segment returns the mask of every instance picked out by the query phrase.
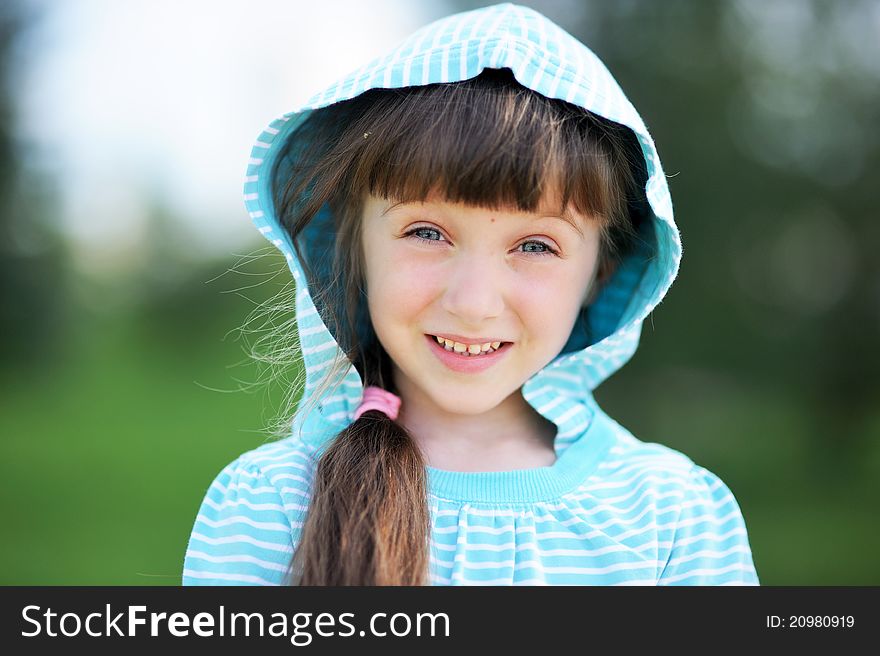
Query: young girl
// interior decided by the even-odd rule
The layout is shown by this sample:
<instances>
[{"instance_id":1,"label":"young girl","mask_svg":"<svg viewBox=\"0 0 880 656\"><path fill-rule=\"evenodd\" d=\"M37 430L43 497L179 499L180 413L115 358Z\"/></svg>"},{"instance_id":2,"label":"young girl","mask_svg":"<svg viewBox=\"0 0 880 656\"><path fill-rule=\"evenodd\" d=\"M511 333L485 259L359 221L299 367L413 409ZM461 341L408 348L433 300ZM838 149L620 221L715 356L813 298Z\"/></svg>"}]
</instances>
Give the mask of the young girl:
<instances>
[{"instance_id":1,"label":"young girl","mask_svg":"<svg viewBox=\"0 0 880 656\"><path fill-rule=\"evenodd\" d=\"M253 149L245 184L246 205L257 228L285 255L296 284L295 315L306 385L287 437L245 453L220 472L199 509L185 557L183 584L337 585L594 584L758 584L744 521L734 495L718 477L674 449L637 439L599 408L591 391L626 362L637 348L643 321L666 294L679 268L681 246L664 173L653 142L642 120L603 64L581 43L529 7L505 3L447 17L420 29L390 52L351 74L265 129Z\"/></svg>"}]
</instances>

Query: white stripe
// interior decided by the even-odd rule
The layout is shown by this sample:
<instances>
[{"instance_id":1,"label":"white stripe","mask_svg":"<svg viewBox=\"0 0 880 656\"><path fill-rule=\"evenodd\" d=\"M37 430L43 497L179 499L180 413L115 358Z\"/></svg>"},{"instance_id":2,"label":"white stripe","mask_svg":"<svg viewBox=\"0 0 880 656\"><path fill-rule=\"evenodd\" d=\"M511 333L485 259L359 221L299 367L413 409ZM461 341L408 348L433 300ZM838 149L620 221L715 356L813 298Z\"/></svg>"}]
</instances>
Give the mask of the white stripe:
<instances>
[{"instance_id":1,"label":"white stripe","mask_svg":"<svg viewBox=\"0 0 880 656\"><path fill-rule=\"evenodd\" d=\"M430 80L431 60L432 50L429 49L424 53L422 61L422 85L428 84Z\"/></svg>"},{"instance_id":2,"label":"white stripe","mask_svg":"<svg viewBox=\"0 0 880 656\"><path fill-rule=\"evenodd\" d=\"M318 325L312 327L306 328L299 330L300 337L303 337L315 334L327 333L326 328L322 325Z\"/></svg>"},{"instance_id":3,"label":"white stripe","mask_svg":"<svg viewBox=\"0 0 880 656\"><path fill-rule=\"evenodd\" d=\"M546 415L552 409L567 400L565 396L557 396L553 400L541 407L536 410L541 414Z\"/></svg>"},{"instance_id":4,"label":"white stripe","mask_svg":"<svg viewBox=\"0 0 880 656\"><path fill-rule=\"evenodd\" d=\"M440 82L447 82L450 80L449 67L449 57L451 45L447 44L442 50L441 63Z\"/></svg>"},{"instance_id":5,"label":"white stripe","mask_svg":"<svg viewBox=\"0 0 880 656\"><path fill-rule=\"evenodd\" d=\"M516 562L512 560L497 564L493 563L470 563L462 560L455 563L465 569L471 570L509 568L513 567L514 571L530 568L534 568L544 573L551 574L569 574L592 575L605 574L620 571L627 571L639 569L656 569L663 564L657 561L646 561L630 563L616 563L602 567L548 566L537 560L524 561L512 566Z\"/></svg>"},{"instance_id":6,"label":"white stripe","mask_svg":"<svg viewBox=\"0 0 880 656\"><path fill-rule=\"evenodd\" d=\"M440 543L432 542L439 550L452 551L457 550L462 557L466 554L477 551L499 552L512 550L516 553L531 550L541 557L565 556L586 557L594 557L612 553L618 553L639 554L644 551L653 552L657 546L656 542L650 541L636 548L632 548L621 544L616 544L590 549L568 549L564 548L550 549L544 549L537 543L523 543L516 545L509 543L504 545L474 544L467 543L452 545L444 545Z\"/></svg>"},{"instance_id":7,"label":"white stripe","mask_svg":"<svg viewBox=\"0 0 880 656\"><path fill-rule=\"evenodd\" d=\"M215 489L225 495L229 493L229 491L242 489L254 494L263 494L268 493L277 494L276 488L269 486L264 486L253 488L245 483L231 483L227 486L217 481L215 481L209 489Z\"/></svg>"},{"instance_id":8,"label":"white stripe","mask_svg":"<svg viewBox=\"0 0 880 656\"><path fill-rule=\"evenodd\" d=\"M563 441L566 438L581 434L590 426L591 421L589 420L557 434L557 440Z\"/></svg>"},{"instance_id":9,"label":"white stripe","mask_svg":"<svg viewBox=\"0 0 880 656\"><path fill-rule=\"evenodd\" d=\"M732 581L722 582L717 585L721 586L757 586L760 584L755 582L749 581L734 580Z\"/></svg>"},{"instance_id":10,"label":"white stripe","mask_svg":"<svg viewBox=\"0 0 880 656\"><path fill-rule=\"evenodd\" d=\"M578 376L566 373L557 369L553 369L542 373L543 376L549 378L554 378L566 381L576 385L581 385L583 382Z\"/></svg>"},{"instance_id":11,"label":"white stripe","mask_svg":"<svg viewBox=\"0 0 880 656\"><path fill-rule=\"evenodd\" d=\"M437 534L453 533L461 529L464 533L468 535L481 533L493 535L499 535L512 532L515 533L533 533L533 527L526 526L515 528L513 525L505 527L487 527L468 525L464 526L456 525L434 528L433 532Z\"/></svg>"},{"instance_id":12,"label":"white stripe","mask_svg":"<svg viewBox=\"0 0 880 656\"><path fill-rule=\"evenodd\" d=\"M496 517L511 517L518 518L534 517L533 511L521 510L497 509L482 509L469 507L467 508L442 510L438 510L434 513L437 517L446 516L457 516L463 514L470 516Z\"/></svg>"},{"instance_id":13,"label":"white stripe","mask_svg":"<svg viewBox=\"0 0 880 656\"><path fill-rule=\"evenodd\" d=\"M266 449L265 455L256 455L252 458L252 462L256 465L264 472L271 468L277 468L279 461L283 464L289 461L290 464L298 468L303 469L303 467L293 462L296 459L311 461L310 455L302 451L296 449L292 449L287 445L278 445L278 448L273 450Z\"/></svg>"},{"instance_id":14,"label":"white stripe","mask_svg":"<svg viewBox=\"0 0 880 656\"><path fill-rule=\"evenodd\" d=\"M523 41L528 41L528 27L525 16L523 11L516 7L514 7L513 10L519 20L520 36Z\"/></svg>"},{"instance_id":15,"label":"white stripe","mask_svg":"<svg viewBox=\"0 0 880 656\"><path fill-rule=\"evenodd\" d=\"M589 517L604 512L615 514L625 514L630 512L642 503L645 497L656 491L649 488L642 491L640 497L627 507L622 507L610 505L615 502L627 499L638 493L639 489L635 488L631 493L614 498L602 499L594 506L588 508L582 507L574 507L565 503L536 502L532 510L504 510L468 508L466 512L468 516L481 516L486 517L505 516L536 519L536 521L544 521L535 511L544 511L545 515L555 512L565 512L577 515ZM437 517L463 514L464 509L450 509L436 512ZM669 497L681 497L680 491L654 495L653 500ZM681 504L674 504L673 509L679 508ZM689 505L697 505L695 501Z\"/></svg>"},{"instance_id":16,"label":"white stripe","mask_svg":"<svg viewBox=\"0 0 880 656\"><path fill-rule=\"evenodd\" d=\"M653 535L659 531L671 529L683 525L676 522L661 524L651 522L643 526L635 528L612 535L604 531L596 530L591 530L582 534L555 531L537 532L537 540L560 539L565 539L584 540L596 538L607 539L611 538L618 542L636 536L640 536L647 533ZM710 515L704 515L703 521L716 521L714 517Z\"/></svg>"},{"instance_id":17,"label":"white stripe","mask_svg":"<svg viewBox=\"0 0 880 656\"><path fill-rule=\"evenodd\" d=\"M276 440L276 441L264 443L258 451L253 451L248 454L252 458L248 461L254 464L259 464L265 461L273 461L277 460L279 455L301 454L302 452L291 447L290 443L283 440Z\"/></svg>"},{"instance_id":18,"label":"white stripe","mask_svg":"<svg viewBox=\"0 0 880 656\"><path fill-rule=\"evenodd\" d=\"M562 425L569 421L569 420L585 411L585 407L579 404L575 404L574 406L555 419L555 423Z\"/></svg>"},{"instance_id":19,"label":"white stripe","mask_svg":"<svg viewBox=\"0 0 880 656\"><path fill-rule=\"evenodd\" d=\"M191 558L196 558L214 563L250 563L266 569L283 572L287 571L287 567L248 555L238 555L214 556L201 551L187 550L186 557Z\"/></svg>"},{"instance_id":20,"label":"white stripe","mask_svg":"<svg viewBox=\"0 0 880 656\"><path fill-rule=\"evenodd\" d=\"M713 492L718 489L723 487L724 485L723 481L719 479L717 479L713 484L709 486L709 491Z\"/></svg>"},{"instance_id":21,"label":"white stripe","mask_svg":"<svg viewBox=\"0 0 880 656\"><path fill-rule=\"evenodd\" d=\"M564 502L555 503L543 502L537 502L534 507L552 511L566 511L574 513L592 514L601 510L605 510L609 512L620 512L622 509L610 504L621 502L641 492L642 496L634 503L639 503L646 494L656 492L655 499L661 499L669 497L683 496L682 490L698 491L702 489L686 484L682 485L669 492L662 493L656 488L650 487L648 483L657 482L667 483L671 480L652 476L644 476L636 487L625 494L614 497L601 497L588 492L566 495L564 499L576 501L589 500L594 501L595 505L588 507L575 508ZM467 512L471 514L491 516L498 511L481 511L475 508L468 508ZM628 487L628 483L639 478L638 474L625 483L613 487ZM532 511L530 515L535 515Z\"/></svg>"},{"instance_id":22,"label":"white stripe","mask_svg":"<svg viewBox=\"0 0 880 656\"><path fill-rule=\"evenodd\" d=\"M309 509L307 505L294 504L290 503L284 503L284 509L288 511L294 511L305 512Z\"/></svg>"},{"instance_id":23,"label":"white stripe","mask_svg":"<svg viewBox=\"0 0 880 656\"><path fill-rule=\"evenodd\" d=\"M548 88L548 97L557 98L557 92L558 86L568 69L567 63L568 55L568 51L565 45L565 37L562 33L561 29L554 25L553 34L552 38L556 44L558 51L558 58L556 70L552 81Z\"/></svg>"},{"instance_id":24,"label":"white stripe","mask_svg":"<svg viewBox=\"0 0 880 656\"><path fill-rule=\"evenodd\" d=\"M195 531L191 534L191 538L207 544L216 545L242 543L250 544L265 549L287 553L293 553L293 547L289 545L278 544L257 539L252 536L245 534L239 534L221 537L211 537Z\"/></svg>"},{"instance_id":25,"label":"white stripe","mask_svg":"<svg viewBox=\"0 0 880 656\"><path fill-rule=\"evenodd\" d=\"M611 503L618 502L628 497L642 492L647 489L660 493L662 484L672 485L672 490L667 489L666 494L670 492L678 493L683 498L686 490L690 489L687 483L679 479L661 477L650 474L645 476L640 475L634 476L625 483L615 485L590 482L580 487L576 494L566 495L566 499L577 501L591 500L594 504ZM594 488L613 490L628 490L625 495L614 497L603 496L593 492ZM634 488L629 484L634 480L638 480L638 484ZM590 477L591 482L594 477Z\"/></svg>"},{"instance_id":26,"label":"white stripe","mask_svg":"<svg viewBox=\"0 0 880 656\"><path fill-rule=\"evenodd\" d=\"M681 476L685 471L679 472L675 472L659 467L650 467L638 466L639 471L634 475L629 478L622 481L590 482L581 487L585 490L600 490L627 487L635 480L651 480L659 483L672 484L677 484L681 489L689 485L688 481ZM666 477L658 476L657 474L664 474L669 475ZM581 498L574 495L572 498Z\"/></svg>"},{"instance_id":27,"label":"white stripe","mask_svg":"<svg viewBox=\"0 0 880 656\"><path fill-rule=\"evenodd\" d=\"M497 579L483 580L474 580L470 581L462 580L460 582L465 585L473 585L477 586L492 585L508 585L512 583L511 578L495 578ZM529 580L513 584L520 585L532 585L531 581L540 581L537 579L529 579ZM543 586L547 583L541 582Z\"/></svg>"},{"instance_id":28,"label":"white stripe","mask_svg":"<svg viewBox=\"0 0 880 656\"><path fill-rule=\"evenodd\" d=\"M730 513L719 518L711 514L706 514L678 522L677 526L680 528L704 522L708 522L719 525L723 524L734 518L738 518L740 514L738 509L734 509Z\"/></svg>"},{"instance_id":29,"label":"white stripe","mask_svg":"<svg viewBox=\"0 0 880 656\"><path fill-rule=\"evenodd\" d=\"M466 65L468 65L467 52L469 45L469 40L464 40L459 52L459 79L466 79L468 70Z\"/></svg>"},{"instance_id":30,"label":"white stripe","mask_svg":"<svg viewBox=\"0 0 880 656\"><path fill-rule=\"evenodd\" d=\"M545 385L535 390L530 390L525 397L528 401L539 398L542 394L550 394L555 391L554 387L550 385Z\"/></svg>"},{"instance_id":31,"label":"white stripe","mask_svg":"<svg viewBox=\"0 0 880 656\"><path fill-rule=\"evenodd\" d=\"M732 554L737 553L750 554L751 552L748 546L740 544L732 547L724 551L713 550L709 549L701 550L685 556L668 561L667 567L678 565L698 558L707 558L720 559Z\"/></svg>"},{"instance_id":32,"label":"white stripe","mask_svg":"<svg viewBox=\"0 0 880 656\"><path fill-rule=\"evenodd\" d=\"M739 563L735 563L721 568L709 568L699 569L666 578L661 579L660 583L670 583L684 580L698 576L713 576L735 571L751 572L752 568L749 564Z\"/></svg>"},{"instance_id":33,"label":"white stripe","mask_svg":"<svg viewBox=\"0 0 880 656\"><path fill-rule=\"evenodd\" d=\"M619 541L647 533L654 534L662 531L703 522L709 522L721 525L737 512L735 511L723 518L718 519L711 515L703 515L686 521L661 524L651 522L642 527L632 529L610 536L606 531L592 530L581 534L562 531L532 531L539 542L554 539L564 539L581 541L596 538L606 539L610 538ZM500 534L504 530L486 530L481 527L466 526L464 534L481 533ZM516 529L515 533L529 533L529 526ZM434 532L449 533L453 529L459 527L448 527L444 530ZM684 540L676 540L676 544L681 544Z\"/></svg>"},{"instance_id":34,"label":"white stripe","mask_svg":"<svg viewBox=\"0 0 880 656\"><path fill-rule=\"evenodd\" d=\"M306 368L305 373L309 375L322 372L329 367L332 363L332 359L331 359Z\"/></svg>"},{"instance_id":35,"label":"white stripe","mask_svg":"<svg viewBox=\"0 0 880 656\"><path fill-rule=\"evenodd\" d=\"M242 523L261 529L273 531L278 531L290 534L291 526L275 522L261 522L255 521L248 517L239 515L226 518L219 520L212 520L201 514L197 515L197 522L201 522L212 528L220 528L231 524Z\"/></svg>"},{"instance_id":36,"label":"white stripe","mask_svg":"<svg viewBox=\"0 0 880 656\"><path fill-rule=\"evenodd\" d=\"M270 477L269 480L274 485L278 484L276 482L281 480L298 481L303 483L308 486L312 483L304 477L294 474L281 474Z\"/></svg>"},{"instance_id":37,"label":"white stripe","mask_svg":"<svg viewBox=\"0 0 880 656\"><path fill-rule=\"evenodd\" d=\"M440 550L447 551L453 551L457 550L458 546L457 544L446 545L432 540L431 545Z\"/></svg>"},{"instance_id":38,"label":"white stripe","mask_svg":"<svg viewBox=\"0 0 880 656\"><path fill-rule=\"evenodd\" d=\"M574 510L563 504L553 505L547 504L547 508L558 510L567 509L580 515L589 516L603 512L619 514L625 514L630 512L642 503L646 497L650 496L653 501L671 497L677 499L683 497L679 489L665 493L656 494L656 489L649 487L642 489L637 487L631 492L617 497L607 498L601 498L595 505L588 507L580 506ZM641 495L628 506L615 505L639 493L641 489Z\"/></svg>"},{"instance_id":39,"label":"white stripe","mask_svg":"<svg viewBox=\"0 0 880 656\"><path fill-rule=\"evenodd\" d=\"M677 469L683 467L691 469L692 465L690 461L686 460L683 457L672 454L657 453L637 454L631 453L623 458L602 462L599 466L600 469L618 469L621 473L632 469L639 463L666 464L672 465Z\"/></svg>"},{"instance_id":40,"label":"white stripe","mask_svg":"<svg viewBox=\"0 0 880 656\"><path fill-rule=\"evenodd\" d=\"M308 500L311 498L311 495L306 491L297 488L287 487L283 487L281 490L282 494L294 494L302 497Z\"/></svg>"},{"instance_id":41,"label":"white stripe","mask_svg":"<svg viewBox=\"0 0 880 656\"><path fill-rule=\"evenodd\" d=\"M218 573L206 571L201 572L185 569L182 576L187 577L201 579L213 579L244 582L270 586L279 586L280 584L256 576Z\"/></svg>"},{"instance_id":42,"label":"white stripe","mask_svg":"<svg viewBox=\"0 0 880 656\"><path fill-rule=\"evenodd\" d=\"M504 12L498 12L498 16L494 23L490 27L487 33L481 37L480 43L478 49L478 61L482 64L484 57L484 52L486 44L490 38L494 37L496 29L498 25L504 17ZM480 18L480 23L489 15L487 11L485 16ZM474 26L474 32L478 32L478 27Z\"/></svg>"},{"instance_id":43,"label":"white stripe","mask_svg":"<svg viewBox=\"0 0 880 656\"><path fill-rule=\"evenodd\" d=\"M228 500L221 503L217 503L206 497L204 500L204 504L218 511L221 511L230 508L236 508L243 506L255 511L274 511L283 513L284 509L281 504L271 503L254 503L246 499Z\"/></svg>"},{"instance_id":44,"label":"white stripe","mask_svg":"<svg viewBox=\"0 0 880 656\"><path fill-rule=\"evenodd\" d=\"M656 586L658 581L651 579L635 579L633 580L624 580L626 581L612 583L611 585L616 586Z\"/></svg>"},{"instance_id":45,"label":"white stripe","mask_svg":"<svg viewBox=\"0 0 880 656\"><path fill-rule=\"evenodd\" d=\"M546 21L538 21L538 30L540 46L540 51L542 54L540 64L536 73L529 85L533 88L537 87L539 85L544 74L544 71L552 55L552 54L547 48Z\"/></svg>"},{"instance_id":46,"label":"white stripe","mask_svg":"<svg viewBox=\"0 0 880 656\"><path fill-rule=\"evenodd\" d=\"M263 466L260 468L265 472L277 469L281 469L293 467L307 473L311 471L311 466L307 464L300 464L290 461L291 455L285 455L278 458L279 459L284 459L285 462Z\"/></svg>"},{"instance_id":47,"label":"white stripe","mask_svg":"<svg viewBox=\"0 0 880 656\"><path fill-rule=\"evenodd\" d=\"M747 533L743 526L739 526L722 534L712 531L704 532L697 535L684 538L677 538L675 541L675 546L680 547L686 546L696 542L711 540L717 543L721 543L735 535L741 535L746 538Z\"/></svg>"},{"instance_id":48,"label":"white stripe","mask_svg":"<svg viewBox=\"0 0 880 656\"><path fill-rule=\"evenodd\" d=\"M585 54L578 53L579 56L575 56L576 71L573 77L573 81L569 83L568 90L563 98L568 102L572 102L575 94L578 90L578 86L577 82L583 80L583 67Z\"/></svg>"},{"instance_id":49,"label":"white stripe","mask_svg":"<svg viewBox=\"0 0 880 656\"><path fill-rule=\"evenodd\" d=\"M587 520L578 513L573 517L566 520L561 520L551 515L540 517L535 517L535 524L549 522L556 523L562 526L578 525L588 525L591 529L600 530L612 526L626 526L636 524L647 514L651 514L654 517L672 512L677 513L679 508L673 507L658 511L655 505L648 504L633 518L612 517L603 523L592 523L587 524Z\"/></svg>"},{"instance_id":50,"label":"white stripe","mask_svg":"<svg viewBox=\"0 0 880 656\"><path fill-rule=\"evenodd\" d=\"M324 401L325 407L328 405L340 402L349 401L349 396L345 394L335 394L337 395L332 395L325 398Z\"/></svg>"},{"instance_id":51,"label":"white stripe","mask_svg":"<svg viewBox=\"0 0 880 656\"><path fill-rule=\"evenodd\" d=\"M303 356L307 356L326 351L336 348L337 344L334 339L311 347L301 349Z\"/></svg>"},{"instance_id":52,"label":"white stripe","mask_svg":"<svg viewBox=\"0 0 880 656\"><path fill-rule=\"evenodd\" d=\"M413 62L415 58L415 53L420 52L423 43L429 32L425 29L420 36L418 41L413 46L406 58L402 74L402 82L403 86L413 86L410 77L410 73Z\"/></svg>"}]
</instances>

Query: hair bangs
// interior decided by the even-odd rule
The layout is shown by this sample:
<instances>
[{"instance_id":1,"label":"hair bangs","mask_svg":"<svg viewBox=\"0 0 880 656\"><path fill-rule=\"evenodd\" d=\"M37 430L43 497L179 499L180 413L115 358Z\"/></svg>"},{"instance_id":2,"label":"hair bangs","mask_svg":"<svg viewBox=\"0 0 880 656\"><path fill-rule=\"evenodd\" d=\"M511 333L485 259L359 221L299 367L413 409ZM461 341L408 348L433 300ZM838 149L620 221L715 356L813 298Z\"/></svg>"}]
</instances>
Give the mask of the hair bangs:
<instances>
[{"instance_id":1,"label":"hair bangs","mask_svg":"<svg viewBox=\"0 0 880 656\"><path fill-rule=\"evenodd\" d=\"M351 186L346 191L360 197L369 194L398 202L423 202L433 198L489 209L564 214L569 206L603 228L616 221L618 197L612 151L604 149L596 119L584 109L571 105L567 108L515 83L509 69L486 69L478 78L456 83L446 83L400 89L372 105L358 122L363 149L350 178ZM489 77L495 86L484 85Z\"/></svg>"}]
</instances>

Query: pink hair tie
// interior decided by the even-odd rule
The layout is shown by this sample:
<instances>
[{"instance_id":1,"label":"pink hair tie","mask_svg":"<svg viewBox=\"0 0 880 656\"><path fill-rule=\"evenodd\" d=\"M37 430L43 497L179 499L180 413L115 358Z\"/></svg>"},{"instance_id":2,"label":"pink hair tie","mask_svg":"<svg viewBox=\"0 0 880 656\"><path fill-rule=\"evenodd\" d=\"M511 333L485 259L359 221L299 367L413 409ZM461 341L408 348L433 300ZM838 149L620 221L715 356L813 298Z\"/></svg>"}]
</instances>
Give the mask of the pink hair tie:
<instances>
[{"instance_id":1,"label":"pink hair tie","mask_svg":"<svg viewBox=\"0 0 880 656\"><path fill-rule=\"evenodd\" d=\"M354 420L357 420L362 414L368 410L379 410L393 420L398 417L398 413L401 403L400 397L380 387L371 385L364 388L363 399L354 414Z\"/></svg>"}]
</instances>

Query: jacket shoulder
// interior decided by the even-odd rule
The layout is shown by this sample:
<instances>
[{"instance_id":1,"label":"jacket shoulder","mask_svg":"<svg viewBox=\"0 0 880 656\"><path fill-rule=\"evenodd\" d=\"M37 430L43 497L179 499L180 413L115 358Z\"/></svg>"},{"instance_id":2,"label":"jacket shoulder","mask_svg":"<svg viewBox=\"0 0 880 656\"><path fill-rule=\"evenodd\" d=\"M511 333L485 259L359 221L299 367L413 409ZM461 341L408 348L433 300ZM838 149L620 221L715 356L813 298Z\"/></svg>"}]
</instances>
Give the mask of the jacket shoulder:
<instances>
[{"instance_id":1,"label":"jacket shoulder","mask_svg":"<svg viewBox=\"0 0 880 656\"><path fill-rule=\"evenodd\" d=\"M301 443L289 439L268 443L244 453L223 468L210 484L198 510L184 558L183 585L282 585L288 573L288 568L301 531L308 505L314 461L311 451Z\"/></svg>"},{"instance_id":2,"label":"jacket shoulder","mask_svg":"<svg viewBox=\"0 0 880 656\"><path fill-rule=\"evenodd\" d=\"M621 533L629 538L642 539L648 535L659 566L657 584L665 585L759 585L744 519L739 503L726 483L715 473L696 463L688 456L664 444L640 441L625 429L619 428L617 438L605 459L581 489L583 502L608 512L613 521L626 526L633 535Z\"/></svg>"}]
</instances>

